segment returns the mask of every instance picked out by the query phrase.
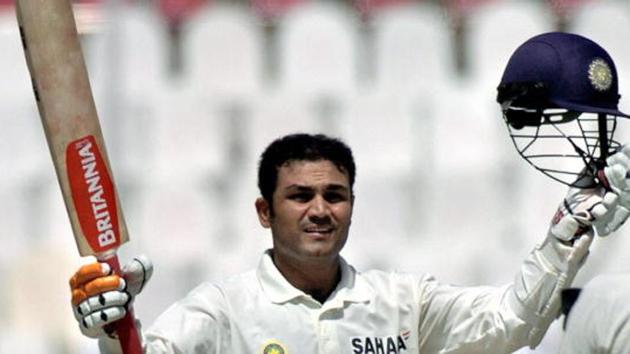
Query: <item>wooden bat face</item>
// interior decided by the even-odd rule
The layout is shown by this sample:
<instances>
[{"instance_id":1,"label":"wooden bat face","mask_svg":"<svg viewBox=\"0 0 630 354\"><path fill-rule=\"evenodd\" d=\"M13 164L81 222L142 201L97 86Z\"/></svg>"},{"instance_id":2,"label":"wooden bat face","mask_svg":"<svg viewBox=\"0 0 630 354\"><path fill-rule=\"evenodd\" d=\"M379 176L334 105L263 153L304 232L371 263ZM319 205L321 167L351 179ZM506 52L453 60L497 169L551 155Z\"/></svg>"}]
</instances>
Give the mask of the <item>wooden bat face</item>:
<instances>
[{"instance_id":1,"label":"wooden bat face","mask_svg":"<svg viewBox=\"0 0 630 354\"><path fill-rule=\"evenodd\" d=\"M79 251L81 255L100 255L113 251L128 239L126 228L111 176L109 164L78 36L70 0L17 0L16 7L24 50L41 118Z\"/></svg>"},{"instance_id":2,"label":"wooden bat face","mask_svg":"<svg viewBox=\"0 0 630 354\"><path fill-rule=\"evenodd\" d=\"M90 135L69 143L66 152L66 165L73 203L83 235L89 246L96 253L104 253L119 246L121 239L119 229L117 206L113 182L108 173L104 159L100 152L94 136Z\"/></svg>"}]
</instances>

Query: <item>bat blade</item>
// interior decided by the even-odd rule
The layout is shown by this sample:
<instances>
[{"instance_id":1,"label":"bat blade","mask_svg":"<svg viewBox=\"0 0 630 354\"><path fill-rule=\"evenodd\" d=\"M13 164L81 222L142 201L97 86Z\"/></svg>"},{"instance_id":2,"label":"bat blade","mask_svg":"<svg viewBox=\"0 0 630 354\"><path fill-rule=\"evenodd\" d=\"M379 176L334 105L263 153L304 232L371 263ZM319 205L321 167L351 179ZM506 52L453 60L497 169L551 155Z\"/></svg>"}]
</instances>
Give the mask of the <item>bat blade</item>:
<instances>
[{"instance_id":1,"label":"bat blade","mask_svg":"<svg viewBox=\"0 0 630 354\"><path fill-rule=\"evenodd\" d=\"M15 3L26 57L41 118L79 251L82 256L102 254L115 249L128 240L126 228L113 185L107 156L74 19L71 5L68 0L21 0Z\"/></svg>"},{"instance_id":2,"label":"bat blade","mask_svg":"<svg viewBox=\"0 0 630 354\"><path fill-rule=\"evenodd\" d=\"M79 252L83 256L92 255L109 264L115 272L120 274L120 266L115 252L120 245L128 240L127 230L115 189L87 72L72 10L69 0L16 0L16 11L27 64L31 77L36 101L72 228ZM119 337L124 354L138 354L142 351L131 307L124 319L116 323L115 329Z\"/></svg>"}]
</instances>

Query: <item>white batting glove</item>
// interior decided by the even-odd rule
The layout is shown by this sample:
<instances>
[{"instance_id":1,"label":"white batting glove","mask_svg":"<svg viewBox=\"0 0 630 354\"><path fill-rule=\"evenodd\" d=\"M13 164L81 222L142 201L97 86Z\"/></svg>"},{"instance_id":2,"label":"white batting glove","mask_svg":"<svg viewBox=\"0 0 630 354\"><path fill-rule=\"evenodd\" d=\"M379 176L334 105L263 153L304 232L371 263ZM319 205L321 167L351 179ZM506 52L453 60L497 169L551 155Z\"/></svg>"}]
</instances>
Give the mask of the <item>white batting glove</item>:
<instances>
[{"instance_id":1,"label":"white batting glove","mask_svg":"<svg viewBox=\"0 0 630 354\"><path fill-rule=\"evenodd\" d=\"M72 305L74 314L82 333L88 337L95 338L113 335L114 329L108 325L125 317L127 305L131 303L136 295L140 293L152 275L153 266L150 260L142 255L135 258L124 266L122 270L123 276L113 275L110 266L106 263L93 263L82 266L73 276L70 280L70 285L72 293Z\"/></svg>"},{"instance_id":2,"label":"white batting glove","mask_svg":"<svg viewBox=\"0 0 630 354\"><path fill-rule=\"evenodd\" d=\"M556 282L549 285L543 291L547 300L542 309L536 309L536 322L528 335L528 339L531 349L539 344L551 323L555 320L560 312L560 303L562 290L570 286L579 270L586 260L594 236L593 228L599 229L604 227L608 221L610 213L616 202L616 196L612 193L607 193L604 187L585 189L571 187L553 218L546 239L535 250L535 254L546 261L541 263L550 266L546 271L555 275ZM537 286L537 284L530 284L530 286Z\"/></svg>"},{"instance_id":3,"label":"white batting glove","mask_svg":"<svg viewBox=\"0 0 630 354\"><path fill-rule=\"evenodd\" d=\"M627 219L630 215L630 179L627 177L630 170L630 145L624 145L621 150L611 156L606 161L608 166L604 168L604 173L606 177L608 187L618 196L618 206L614 214L611 227L612 231L618 229Z\"/></svg>"},{"instance_id":4,"label":"white batting glove","mask_svg":"<svg viewBox=\"0 0 630 354\"><path fill-rule=\"evenodd\" d=\"M552 220L548 235L544 242L536 248L536 252L546 260L546 264L552 265L549 271L556 274L556 282L548 291L547 301L542 310L537 312L537 322L529 333L529 341L532 348L539 343L550 324L556 319L560 312L560 303L562 291L571 285L577 273L587 258L594 235L594 229L601 237L615 230L621 225L620 218L626 219L620 211L619 197L616 193L609 191L603 186L592 188L584 189L571 187Z\"/></svg>"},{"instance_id":5,"label":"white batting glove","mask_svg":"<svg viewBox=\"0 0 630 354\"><path fill-rule=\"evenodd\" d=\"M563 241L568 242L585 233L594 227L598 234L602 236L606 235L613 231L617 228L614 211L618 208L618 198L617 194L608 191L603 187L583 189L572 187L559 207L552 221L550 232L557 238Z\"/></svg>"}]
</instances>

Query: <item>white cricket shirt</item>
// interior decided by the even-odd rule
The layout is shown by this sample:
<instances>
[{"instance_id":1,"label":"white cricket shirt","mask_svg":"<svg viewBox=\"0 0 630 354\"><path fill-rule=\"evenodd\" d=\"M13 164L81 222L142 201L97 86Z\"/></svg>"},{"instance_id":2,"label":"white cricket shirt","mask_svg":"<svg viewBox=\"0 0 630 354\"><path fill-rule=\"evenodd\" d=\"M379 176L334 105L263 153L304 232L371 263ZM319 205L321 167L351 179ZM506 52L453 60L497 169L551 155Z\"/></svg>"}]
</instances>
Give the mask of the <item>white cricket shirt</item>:
<instances>
[{"instance_id":1,"label":"white cricket shirt","mask_svg":"<svg viewBox=\"0 0 630 354\"><path fill-rule=\"evenodd\" d=\"M560 354L630 354L630 274L599 275L585 286L570 313L567 320L566 329L561 346Z\"/></svg>"},{"instance_id":2,"label":"white cricket shirt","mask_svg":"<svg viewBox=\"0 0 630 354\"><path fill-rule=\"evenodd\" d=\"M262 257L257 269L227 279L219 283L204 283L166 310L144 334L145 353L250 354L491 354L510 353L525 345L536 346L551 323L560 312L560 290L570 284L577 269L569 247L564 246L552 236L541 245L536 247L523 262L514 282L504 287L458 287L439 283L430 276L378 271L358 272L341 259L341 282L323 305L287 282L275 266L268 250ZM102 353L121 353L118 341L103 337L98 339Z\"/></svg>"},{"instance_id":3,"label":"white cricket shirt","mask_svg":"<svg viewBox=\"0 0 630 354\"><path fill-rule=\"evenodd\" d=\"M163 313L144 335L146 353L299 354L381 354L404 353L414 354L451 353L507 353L527 344L527 335L532 326L517 316L512 308L516 305L522 313L524 307L509 299L517 297L511 285L502 288L484 287L456 287L437 283L432 277L379 271L358 272L342 259L341 264L341 279L336 289L323 305L288 283L275 266L268 250L262 257L257 269L228 279L218 284L204 283ZM524 296L536 303L546 303L533 292Z\"/></svg>"}]
</instances>

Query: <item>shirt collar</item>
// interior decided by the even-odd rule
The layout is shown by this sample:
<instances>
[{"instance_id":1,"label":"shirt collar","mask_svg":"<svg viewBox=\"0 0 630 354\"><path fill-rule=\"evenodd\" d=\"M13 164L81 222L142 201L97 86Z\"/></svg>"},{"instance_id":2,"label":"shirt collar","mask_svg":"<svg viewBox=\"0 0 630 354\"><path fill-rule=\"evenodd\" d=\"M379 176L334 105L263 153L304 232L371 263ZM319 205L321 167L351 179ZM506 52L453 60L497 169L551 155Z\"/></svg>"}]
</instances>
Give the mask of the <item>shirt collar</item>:
<instances>
[{"instance_id":1,"label":"shirt collar","mask_svg":"<svg viewBox=\"0 0 630 354\"><path fill-rule=\"evenodd\" d=\"M261 257L257 270L257 277L261 285L263 291L273 303L284 303L299 297L309 298L309 295L291 285L284 277L277 268L273 262L271 254L271 250L267 250ZM373 290L367 283L360 274L341 257L340 258L341 280L327 301L327 302L367 302L372 298Z\"/></svg>"}]
</instances>

